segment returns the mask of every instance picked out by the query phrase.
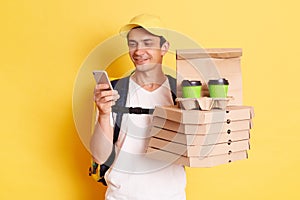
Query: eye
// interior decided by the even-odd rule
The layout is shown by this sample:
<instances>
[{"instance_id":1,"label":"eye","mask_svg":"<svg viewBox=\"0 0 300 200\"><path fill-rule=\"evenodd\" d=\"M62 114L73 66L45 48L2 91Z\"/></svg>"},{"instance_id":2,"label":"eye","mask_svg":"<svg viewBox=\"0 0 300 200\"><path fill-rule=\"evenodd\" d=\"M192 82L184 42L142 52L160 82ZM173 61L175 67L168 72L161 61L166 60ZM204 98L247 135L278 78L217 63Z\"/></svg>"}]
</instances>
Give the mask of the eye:
<instances>
[{"instance_id":1,"label":"eye","mask_svg":"<svg viewBox=\"0 0 300 200\"><path fill-rule=\"evenodd\" d=\"M153 46L153 42L149 41L147 41L143 44L147 47L149 47Z\"/></svg>"},{"instance_id":2,"label":"eye","mask_svg":"<svg viewBox=\"0 0 300 200\"><path fill-rule=\"evenodd\" d=\"M137 43L135 42L128 42L128 46L132 48L137 46Z\"/></svg>"}]
</instances>

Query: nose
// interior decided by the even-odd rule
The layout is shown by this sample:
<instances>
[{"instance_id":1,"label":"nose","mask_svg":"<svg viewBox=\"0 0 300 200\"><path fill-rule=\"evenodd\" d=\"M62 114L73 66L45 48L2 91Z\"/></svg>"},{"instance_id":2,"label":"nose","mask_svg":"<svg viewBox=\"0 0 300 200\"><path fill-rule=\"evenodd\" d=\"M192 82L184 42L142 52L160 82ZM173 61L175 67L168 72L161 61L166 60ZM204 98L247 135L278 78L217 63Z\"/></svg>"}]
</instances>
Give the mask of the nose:
<instances>
[{"instance_id":1,"label":"nose","mask_svg":"<svg viewBox=\"0 0 300 200\"><path fill-rule=\"evenodd\" d=\"M144 54L145 50L145 49L142 44L138 44L134 50L134 54L136 55L140 55Z\"/></svg>"},{"instance_id":2,"label":"nose","mask_svg":"<svg viewBox=\"0 0 300 200\"><path fill-rule=\"evenodd\" d=\"M144 49L140 48L137 48L134 52L135 55L143 55L144 53Z\"/></svg>"}]
</instances>

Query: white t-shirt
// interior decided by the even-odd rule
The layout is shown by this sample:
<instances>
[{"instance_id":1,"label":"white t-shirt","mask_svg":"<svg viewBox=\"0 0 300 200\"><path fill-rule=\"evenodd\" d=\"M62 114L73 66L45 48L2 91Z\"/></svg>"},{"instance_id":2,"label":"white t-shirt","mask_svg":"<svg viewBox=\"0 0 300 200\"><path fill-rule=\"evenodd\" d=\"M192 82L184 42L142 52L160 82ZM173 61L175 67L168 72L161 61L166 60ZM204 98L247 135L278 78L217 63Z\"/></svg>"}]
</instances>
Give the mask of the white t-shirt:
<instances>
[{"instance_id":1,"label":"white t-shirt","mask_svg":"<svg viewBox=\"0 0 300 200\"><path fill-rule=\"evenodd\" d=\"M122 120L121 129L118 142L116 144L118 150L117 151L116 158L112 166L105 176L108 186L106 193L106 200L185 200L185 195L186 177L184 167L180 165L176 165L169 163L156 160L145 157L146 148L149 141L149 132L152 119L152 115L144 114L124 114ZM162 86L151 92L144 89L132 80L130 78L126 107L132 107L153 108L156 106L171 105L173 102L170 90L168 79L164 82Z\"/></svg>"}]
</instances>

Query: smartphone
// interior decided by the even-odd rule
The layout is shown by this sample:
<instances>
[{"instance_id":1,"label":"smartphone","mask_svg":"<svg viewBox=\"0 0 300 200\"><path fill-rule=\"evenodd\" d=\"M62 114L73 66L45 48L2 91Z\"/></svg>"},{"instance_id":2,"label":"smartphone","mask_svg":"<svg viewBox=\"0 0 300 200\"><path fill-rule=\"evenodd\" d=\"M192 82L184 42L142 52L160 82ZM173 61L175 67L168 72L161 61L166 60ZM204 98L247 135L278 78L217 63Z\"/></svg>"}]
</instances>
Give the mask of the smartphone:
<instances>
[{"instance_id":1,"label":"smartphone","mask_svg":"<svg viewBox=\"0 0 300 200\"><path fill-rule=\"evenodd\" d=\"M113 90L113 88L109 79L106 71L102 70L96 70L94 71L93 72L94 78L97 84L107 84L109 85L109 89L107 90Z\"/></svg>"}]
</instances>

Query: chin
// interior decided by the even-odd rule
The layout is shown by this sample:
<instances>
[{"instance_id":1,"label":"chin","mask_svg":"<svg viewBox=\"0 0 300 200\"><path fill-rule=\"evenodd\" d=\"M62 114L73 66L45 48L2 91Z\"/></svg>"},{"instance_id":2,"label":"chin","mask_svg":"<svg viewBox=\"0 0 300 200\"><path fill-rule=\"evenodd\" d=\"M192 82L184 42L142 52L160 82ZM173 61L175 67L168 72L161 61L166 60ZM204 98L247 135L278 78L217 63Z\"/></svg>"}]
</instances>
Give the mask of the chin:
<instances>
[{"instance_id":1,"label":"chin","mask_svg":"<svg viewBox=\"0 0 300 200\"><path fill-rule=\"evenodd\" d=\"M152 63L148 63L144 64L140 65L142 64L135 64L135 67L137 71L148 71L154 68L155 68L156 64Z\"/></svg>"}]
</instances>

